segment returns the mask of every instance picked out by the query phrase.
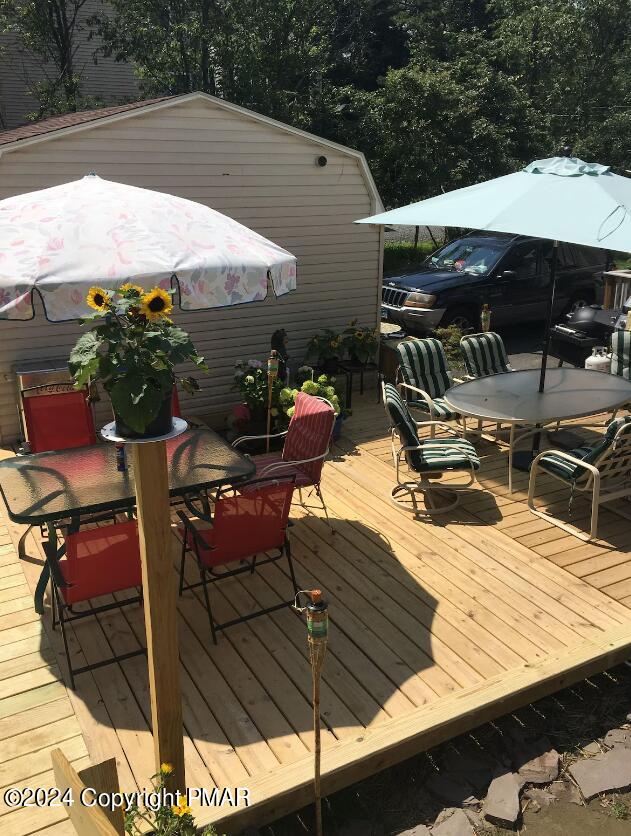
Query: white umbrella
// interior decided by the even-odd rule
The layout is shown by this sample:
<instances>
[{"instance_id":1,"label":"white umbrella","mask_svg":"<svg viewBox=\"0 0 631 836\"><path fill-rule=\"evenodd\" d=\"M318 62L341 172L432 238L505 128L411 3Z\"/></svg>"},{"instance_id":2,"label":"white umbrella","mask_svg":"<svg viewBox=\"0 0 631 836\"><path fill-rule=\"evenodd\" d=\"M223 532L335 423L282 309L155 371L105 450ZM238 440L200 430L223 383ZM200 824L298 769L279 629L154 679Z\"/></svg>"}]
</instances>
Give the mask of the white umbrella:
<instances>
[{"instance_id":1,"label":"white umbrella","mask_svg":"<svg viewBox=\"0 0 631 836\"><path fill-rule=\"evenodd\" d=\"M175 196L108 181L91 173L80 180L0 201L0 319L29 319L33 317L32 292L39 292L49 321L73 320L90 313L85 301L90 285L112 288L128 280L147 287L177 287L182 310L215 308L265 299L270 281L277 297L296 288L296 259L292 254L212 208Z\"/></svg>"},{"instance_id":2,"label":"white umbrella","mask_svg":"<svg viewBox=\"0 0 631 836\"><path fill-rule=\"evenodd\" d=\"M631 179L612 173L609 167L571 157L556 157L533 162L521 171L450 192L358 221L362 223L397 225L441 225L526 235L554 240L555 244L551 266L551 290L540 386L543 392L553 306L556 272L556 242L561 241L610 250L631 252Z\"/></svg>"}]
</instances>

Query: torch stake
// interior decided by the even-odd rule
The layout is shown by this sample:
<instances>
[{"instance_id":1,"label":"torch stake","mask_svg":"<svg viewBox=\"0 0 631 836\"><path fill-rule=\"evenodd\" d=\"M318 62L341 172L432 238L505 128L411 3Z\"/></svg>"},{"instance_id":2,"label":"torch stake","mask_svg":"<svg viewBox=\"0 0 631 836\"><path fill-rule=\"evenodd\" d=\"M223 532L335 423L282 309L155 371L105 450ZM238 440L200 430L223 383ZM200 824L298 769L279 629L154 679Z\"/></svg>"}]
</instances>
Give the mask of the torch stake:
<instances>
[{"instance_id":1,"label":"torch stake","mask_svg":"<svg viewBox=\"0 0 631 836\"><path fill-rule=\"evenodd\" d=\"M274 382L278 375L279 364L277 352L276 350L271 350L267 365L268 383L267 425L266 452L269 453L270 444L271 418L273 387Z\"/></svg>"}]
</instances>

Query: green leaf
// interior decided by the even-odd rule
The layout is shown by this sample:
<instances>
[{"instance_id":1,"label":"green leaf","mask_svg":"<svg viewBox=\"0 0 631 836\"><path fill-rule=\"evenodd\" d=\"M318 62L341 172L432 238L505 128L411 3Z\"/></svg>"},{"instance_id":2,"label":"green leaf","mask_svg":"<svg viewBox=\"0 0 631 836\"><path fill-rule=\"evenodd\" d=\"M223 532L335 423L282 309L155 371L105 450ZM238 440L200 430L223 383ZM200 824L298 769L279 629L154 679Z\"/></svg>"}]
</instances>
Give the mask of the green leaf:
<instances>
[{"instance_id":1,"label":"green leaf","mask_svg":"<svg viewBox=\"0 0 631 836\"><path fill-rule=\"evenodd\" d=\"M102 341L98 334L93 331L88 331L79 338L71 352L69 359L68 366L77 386L83 386L88 378L96 372L99 362L99 351Z\"/></svg>"},{"instance_id":2,"label":"green leaf","mask_svg":"<svg viewBox=\"0 0 631 836\"><path fill-rule=\"evenodd\" d=\"M110 396L115 413L121 417L133 430L140 433L144 431L146 427L157 415L164 398L163 392L159 385L151 385L151 381L145 381L140 375L128 374L115 382L109 390Z\"/></svg>"}]
</instances>

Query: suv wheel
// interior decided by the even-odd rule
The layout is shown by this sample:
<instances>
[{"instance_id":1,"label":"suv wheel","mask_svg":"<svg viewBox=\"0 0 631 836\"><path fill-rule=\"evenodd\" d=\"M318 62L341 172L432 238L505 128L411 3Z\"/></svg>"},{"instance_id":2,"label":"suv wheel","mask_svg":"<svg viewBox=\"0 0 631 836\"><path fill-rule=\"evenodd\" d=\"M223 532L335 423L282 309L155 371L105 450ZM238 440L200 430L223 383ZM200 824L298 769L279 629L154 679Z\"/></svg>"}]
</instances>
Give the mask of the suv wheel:
<instances>
[{"instance_id":1,"label":"suv wheel","mask_svg":"<svg viewBox=\"0 0 631 836\"><path fill-rule=\"evenodd\" d=\"M461 332L465 333L479 330L479 317L470 310L463 307L448 309L445 314L440 323L440 327L447 327L454 324Z\"/></svg>"}]
</instances>

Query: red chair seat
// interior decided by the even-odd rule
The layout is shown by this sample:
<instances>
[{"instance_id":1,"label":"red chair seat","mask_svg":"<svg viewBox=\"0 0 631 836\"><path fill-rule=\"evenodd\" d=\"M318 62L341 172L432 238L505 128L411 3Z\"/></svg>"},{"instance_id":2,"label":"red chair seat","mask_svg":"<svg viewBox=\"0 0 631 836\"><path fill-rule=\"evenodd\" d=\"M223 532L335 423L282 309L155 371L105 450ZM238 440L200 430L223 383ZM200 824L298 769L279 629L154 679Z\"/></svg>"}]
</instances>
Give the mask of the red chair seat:
<instances>
[{"instance_id":1,"label":"red chair seat","mask_svg":"<svg viewBox=\"0 0 631 836\"><path fill-rule=\"evenodd\" d=\"M60 588L59 590L66 604L73 604L100 596L142 585L141 568L137 524L136 520L68 534L66 538L66 554L59 562L63 578L70 586Z\"/></svg>"}]
</instances>

